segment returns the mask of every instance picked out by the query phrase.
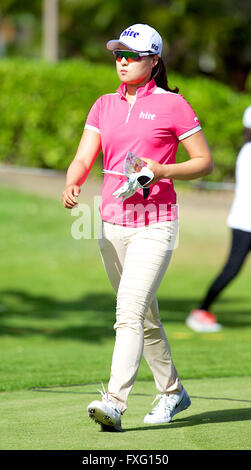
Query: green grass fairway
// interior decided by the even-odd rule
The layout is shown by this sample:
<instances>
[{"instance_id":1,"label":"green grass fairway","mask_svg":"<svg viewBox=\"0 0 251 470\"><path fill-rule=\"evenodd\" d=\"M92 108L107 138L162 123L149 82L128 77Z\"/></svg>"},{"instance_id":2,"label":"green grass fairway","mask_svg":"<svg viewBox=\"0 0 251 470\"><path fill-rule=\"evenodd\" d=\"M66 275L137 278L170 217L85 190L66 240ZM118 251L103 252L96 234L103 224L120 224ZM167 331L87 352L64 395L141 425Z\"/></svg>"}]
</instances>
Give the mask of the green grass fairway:
<instances>
[{"instance_id":1,"label":"green grass fairway","mask_svg":"<svg viewBox=\"0 0 251 470\"><path fill-rule=\"evenodd\" d=\"M182 381L192 397L192 406L167 426L146 426L143 422L144 414L149 411L156 392L153 385L152 374L143 358L136 382L129 400L129 406L123 420L124 431L123 436L100 433L98 427L86 417L86 405L97 395L96 389L101 385L84 385L74 388L72 384L108 383L114 342L115 296L107 278L99 253L97 240L74 240L71 235L71 225L75 218L62 207L60 199L41 197L6 188L0 188L0 247L1 251L0 290L0 449L224 449L249 449L250 403L251 368L250 355L251 333L251 257L247 260L240 275L215 303L214 310L224 327L218 334L197 334L186 327L185 320L189 311L198 304L208 285L221 268L228 249L229 232L225 225L226 215L208 203L208 210L188 206L184 213L181 209L180 241L158 293L161 320L168 336L176 368ZM54 387L41 391L30 391L32 387Z\"/></svg>"},{"instance_id":2,"label":"green grass fairway","mask_svg":"<svg viewBox=\"0 0 251 470\"><path fill-rule=\"evenodd\" d=\"M191 395L192 405L185 411L175 416L171 423L164 425L147 425L143 423L143 417L149 411L155 392L153 384L149 382L136 381L134 388L129 400L129 407L123 417L123 433L104 433L100 431L100 427L87 417L86 408L89 402L98 397L97 385L85 385L51 388L38 391L25 391L7 392L1 394L1 421L0 425L1 449L58 450L153 450L210 450L251 449L250 436L251 404L250 394L251 378L233 378L186 380L184 384Z\"/></svg>"}]
</instances>

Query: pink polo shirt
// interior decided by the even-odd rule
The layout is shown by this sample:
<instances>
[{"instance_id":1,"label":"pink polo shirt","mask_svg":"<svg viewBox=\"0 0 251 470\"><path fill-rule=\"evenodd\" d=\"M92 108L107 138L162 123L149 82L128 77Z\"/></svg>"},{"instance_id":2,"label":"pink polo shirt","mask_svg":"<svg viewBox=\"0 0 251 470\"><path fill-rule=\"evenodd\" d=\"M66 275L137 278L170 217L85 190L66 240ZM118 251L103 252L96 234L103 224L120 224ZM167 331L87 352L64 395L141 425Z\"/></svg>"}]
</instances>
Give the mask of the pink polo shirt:
<instances>
[{"instance_id":1,"label":"pink polo shirt","mask_svg":"<svg viewBox=\"0 0 251 470\"><path fill-rule=\"evenodd\" d=\"M132 107L125 97L126 91L126 84L122 83L116 92L102 96L93 104L86 121L85 128L100 133L103 155L103 165L105 169L123 173L124 160L129 151L139 157L144 157L152 159L162 164L175 164L179 141L201 130L201 126L195 113L182 95L166 91L156 86L153 79L144 86L138 88L135 102ZM172 210L176 207L176 196L172 179L164 179L155 184L150 186L150 195L144 200L142 188L123 202L121 198L116 198L113 194L128 178L109 174L105 174L102 189L102 205L100 209L102 220L116 224L134 227L170 220L177 218L177 211Z\"/></svg>"}]
</instances>

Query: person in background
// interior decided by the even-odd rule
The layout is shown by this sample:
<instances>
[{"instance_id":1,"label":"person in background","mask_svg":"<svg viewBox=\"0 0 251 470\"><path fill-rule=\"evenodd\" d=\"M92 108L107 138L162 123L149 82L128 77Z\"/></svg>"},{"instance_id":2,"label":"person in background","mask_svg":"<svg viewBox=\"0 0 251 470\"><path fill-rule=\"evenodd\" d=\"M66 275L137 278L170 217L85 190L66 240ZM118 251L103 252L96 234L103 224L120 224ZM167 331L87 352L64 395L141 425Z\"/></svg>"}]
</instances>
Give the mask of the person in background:
<instances>
[{"instance_id":1,"label":"person in background","mask_svg":"<svg viewBox=\"0 0 251 470\"><path fill-rule=\"evenodd\" d=\"M122 431L121 417L127 408L128 396L134 384L143 354L153 374L158 394L156 398L158 402L144 418L144 423L155 424L168 423L176 413L186 409L191 403L189 396L181 382L173 362L169 345L164 329L160 321L156 294L170 262L178 229L178 215L176 211L176 195L173 184L174 179L189 180L208 174L213 170L213 160L197 116L184 97L168 87L165 65L161 58L162 40L158 32L147 24L136 24L122 31L120 38L107 42L107 48L114 53L117 73L121 83L117 91L99 97L89 112L77 153L67 172L66 185L62 198L64 206L70 209L75 206L80 189L101 149L103 153L104 179L102 189L102 202L100 210L102 222L99 243L102 258L108 277L117 296L115 329L116 333L108 391L101 391L102 399L92 401L87 407L88 416L101 425L102 431ZM183 144L189 158L181 163L176 163L176 154L179 142ZM129 152L129 158L137 157L133 172L123 176ZM96 353L102 355L102 343ZM139 165L143 160L143 168Z\"/></svg>"},{"instance_id":2,"label":"person in background","mask_svg":"<svg viewBox=\"0 0 251 470\"><path fill-rule=\"evenodd\" d=\"M210 307L222 292L239 273L251 249L251 185L250 181L251 175L251 105L245 111L243 116L244 136L244 143L237 157L236 164L236 178L235 195L226 224L231 228L231 244L229 254L222 270L210 286L197 309L192 310L186 320L187 326L198 332L216 332L221 330L222 325L217 322L217 317L210 311Z\"/></svg>"}]
</instances>

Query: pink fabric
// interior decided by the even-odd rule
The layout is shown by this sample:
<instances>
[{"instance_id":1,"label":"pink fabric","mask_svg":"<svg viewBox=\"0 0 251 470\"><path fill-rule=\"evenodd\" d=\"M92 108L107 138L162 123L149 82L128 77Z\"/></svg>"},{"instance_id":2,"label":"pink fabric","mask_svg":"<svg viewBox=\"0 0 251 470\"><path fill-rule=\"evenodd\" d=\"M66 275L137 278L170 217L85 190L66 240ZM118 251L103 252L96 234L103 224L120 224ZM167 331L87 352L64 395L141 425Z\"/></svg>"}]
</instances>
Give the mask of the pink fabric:
<instances>
[{"instance_id":1,"label":"pink fabric","mask_svg":"<svg viewBox=\"0 0 251 470\"><path fill-rule=\"evenodd\" d=\"M133 153L140 157L150 158L164 164L175 163L177 150L179 141L201 129L197 116L182 95L166 91L157 87L155 81L151 80L144 86L137 89L136 100L132 108L125 97L126 91L126 84L121 84L116 93L103 95L93 104L86 121L86 128L100 133L103 153L103 163L104 169L123 172L124 161L128 151ZM142 190L138 190L135 194L123 202L121 198L117 199L111 194L127 179L116 175L105 174L102 189L102 198L101 217L105 221L117 224L135 227L173 219L177 218L177 213L172 211L172 205L176 205L176 195L173 185L173 181L169 179L162 180L150 187L150 193L147 199L143 199Z\"/></svg>"}]
</instances>

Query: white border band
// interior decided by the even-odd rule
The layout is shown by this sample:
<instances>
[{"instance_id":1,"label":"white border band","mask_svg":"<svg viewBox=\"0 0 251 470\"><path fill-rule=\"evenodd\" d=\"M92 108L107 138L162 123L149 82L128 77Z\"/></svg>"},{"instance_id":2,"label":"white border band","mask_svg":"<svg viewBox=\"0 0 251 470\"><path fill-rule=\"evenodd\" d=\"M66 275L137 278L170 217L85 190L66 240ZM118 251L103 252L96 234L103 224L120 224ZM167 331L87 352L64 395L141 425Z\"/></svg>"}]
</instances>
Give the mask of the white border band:
<instances>
[{"instance_id":1,"label":"white border band","mask_svg":"<svg viewBox=\"0 0 251 470\"><path fill-rule=\"evenodd\" d=\"M97 128L93 126L86 124L84 128L85 129L97 132L99 134L100 134L100 130Z\"/></svg>"},{"instance_id":2,"label":"white border band","mask_svg":"<svg viewBox=\"0 0 251 470\"><path fill-rule=\"evenodd\" d=\"M196 133L201 130L202 130L201 126L199 124L198 126L194 128L179 136L178 135L178 140L183 140L183 139L192 135L195 133Z\"/></svg>"}]
</instances>

